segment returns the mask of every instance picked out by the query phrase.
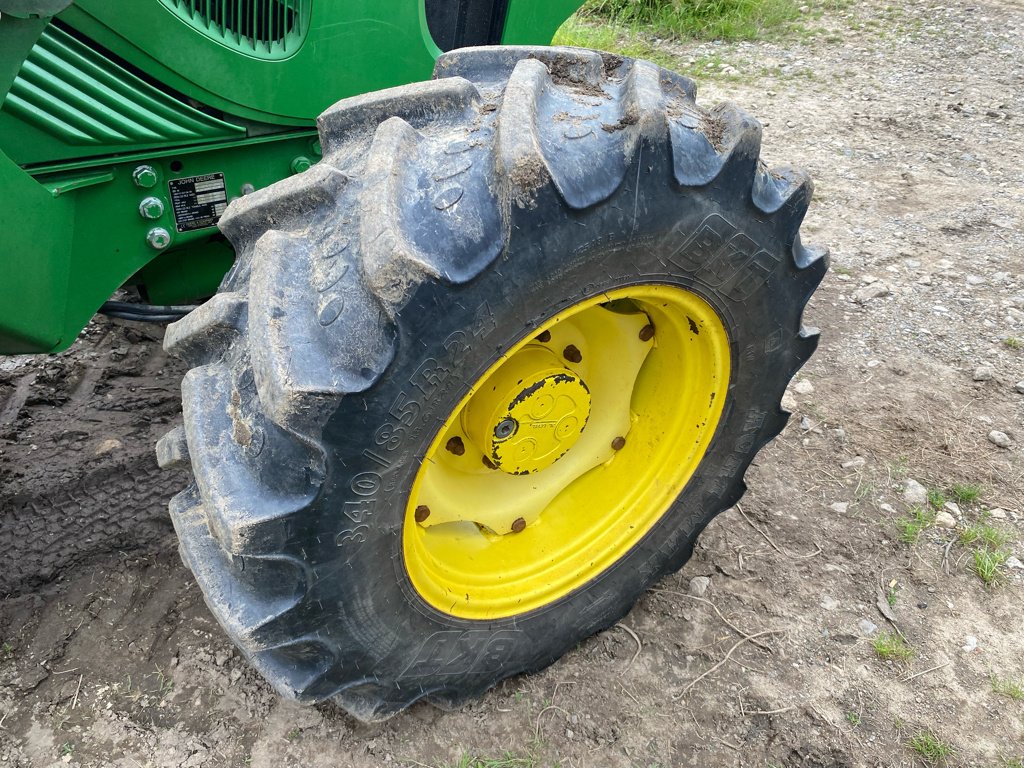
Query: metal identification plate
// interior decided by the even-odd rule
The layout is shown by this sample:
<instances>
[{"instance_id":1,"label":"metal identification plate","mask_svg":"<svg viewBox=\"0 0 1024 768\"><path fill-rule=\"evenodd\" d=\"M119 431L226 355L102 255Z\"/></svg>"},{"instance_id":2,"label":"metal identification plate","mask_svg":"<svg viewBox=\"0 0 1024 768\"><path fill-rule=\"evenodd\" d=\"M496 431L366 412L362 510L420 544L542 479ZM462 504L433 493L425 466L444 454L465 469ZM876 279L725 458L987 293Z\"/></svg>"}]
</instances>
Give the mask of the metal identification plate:
<instances>
[{"instance_id":1,"label":"metal identification plate","mask_svg":"<svg viewBox=\"0 0 1024 768\"><path fill-rule=\"evenodd\" d=\"M226 189L223 172L170 180L169 188L176 228L179 233L215 226L227 205Z\"/></svg>"}]
</instances>

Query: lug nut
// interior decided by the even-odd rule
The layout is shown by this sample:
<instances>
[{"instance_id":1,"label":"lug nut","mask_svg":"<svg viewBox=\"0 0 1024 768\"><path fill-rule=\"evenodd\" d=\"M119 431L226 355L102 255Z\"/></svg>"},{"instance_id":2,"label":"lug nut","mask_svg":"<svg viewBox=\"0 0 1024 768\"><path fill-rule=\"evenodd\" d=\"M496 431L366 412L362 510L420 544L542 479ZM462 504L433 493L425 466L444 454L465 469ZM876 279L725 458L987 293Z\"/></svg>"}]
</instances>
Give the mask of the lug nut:
<instances>
[{"instance_id":1,"label":"lug nut","mask_svg":"<svg viewBox=\"0 0 1024 768\"><path fill-rule=\"evenodd\" d=\"M465 446L463 440L458 436L454 436L447 441L446 446L446 450L457 456L462 456L465 452Z\"/></svg>"},{"instance_id":2,"label":"lug nut","mask_svg":"<svg viewBox=\"0 0 1024 768\"><path fill-rule=\"evenodd\" d=\"M518 533L522 532L526 526L526 521L520 517L515 520L512 524L511 528L513 532Z\"/></svg>"},{"instance_id":3,"label":"lug nut","mask_svg":"<svg viewBox=\"0 0 1024 768\"><path fill-rule=\"evenodd\" d=\"M625 446L626 442L625 438L621 436L617 436L612 440L611 445L612 449L616 451L621 450Z\"/></svg>"},{"instance_id":4,"label":"lug nut","mask_svg":"<svg viewBox=\"0 0 1024 768\"><path fill-rule=\"evenodd\" d=\"M414 514L414 518L417 523L422 523L430 516L430 508L426 505L420 505L416 507Z\"/></svg>"},{"instance_id":5,"label":"lug nut","mask_svg":"<svg viewBox=\"0 0 1024 768\"><path fill-rule=\"evenodd\" d=\"M505 439L513 435L517 430L518 426L515 420L511 418L505 418L495 427L494 434L497 439Z\"/></svg>"},{"instance_id":6,"label":"lug nut","mask_svg":"<svg viewBox=\"0 0 1024 768\"><path fill-rule=\"evenodd\" d=\"M572 363L580 363L582 360L582 355L579 349L575 345L569 344L563 351L563 355L565 359Z\"/></svg>"},{"instance_id":7,"label":"lug nut","mask_svg":"<svg viewBox=\"0 0 1024 768\"><path fill-rule=\"evenodd\" d=\"M655 333L655 327L651 324L646 324L639 332L639 336L640 340L645 342L649 340L654 337Z\"/></svg>"},{"instance_id":8,"label":"lug nut","mask_svg":"<svg viewBox=\"0 0 1024 768\"><path fill-rule=\"evenodd\" d=\"M536 341L543 343L548 343L551 339L551 332L546 330L536 336Z\"/></svg>"}]
</instances>

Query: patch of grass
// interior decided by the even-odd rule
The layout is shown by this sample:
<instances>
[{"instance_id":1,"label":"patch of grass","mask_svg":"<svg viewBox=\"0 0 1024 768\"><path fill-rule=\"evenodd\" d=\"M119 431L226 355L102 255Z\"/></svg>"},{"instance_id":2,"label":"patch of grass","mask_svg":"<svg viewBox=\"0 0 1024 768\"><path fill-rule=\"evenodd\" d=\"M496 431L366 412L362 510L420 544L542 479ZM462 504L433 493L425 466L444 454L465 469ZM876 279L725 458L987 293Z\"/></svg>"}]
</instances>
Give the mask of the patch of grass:
<instances>
[{"instance_id":1,"label":"patch of grass","mask_svg":"<svg viewBox=\"0 0 1024 768\"><path fill-rule=\"evenodd\" d=\"M1009 553L1004 550L994 550L982 547L972 551L973 560L968 566L983 582L987 586L991 586L1003 578L1003 574L1000 569L1009 557Z\"/></svg>"},{"instance_id":2,"label":"patch of grass","mask_svg":"<svg viewBox=\"0 0 1024 768\"><path fill-rule=\"evenodd\" d=\"M949 489L949 493L956 502L960 504L969 504L977 501L981 494L982 488L981 484L969 483L953 483Z\"/></svg>"},{"instance_id":3,"label":"patch of grass","mask_svg":"<svg viewBox=\"0 0 1024 768\"><path fill-rule=\"evenodd\" d=\"M960 542L965 546L971 546L975 545L993 550L999 550L1012 540L1012 536L994 526L984 523L975 523L962 531L959 535Z\"/></svg>"},{"instance_id":4,"label":"patch of grass","mask_svg":"<svg viewBox=\"0 0 1024 768\"><path fill-rule=\"evenodd\" d=\"M601 25L583 23L573 16L560 27L552 41L553 45L591 48L610 52L633 58L645 59L663 67L674 70L684 69L684 64L681 60L666 53L645 42L630 30L614 23Z\"/></svg>"},{"instance_id":5,"label":"patch of grass","mask_svg":"<svg viewBox=\"0 0 1024 768\"><path fill-rule=\"evenodd\" d=\"M74 745L69 742L64 742L59 749L59 755L62 757L73 755L74 751Z\"/></svg>"},{"instance_id":6,"label":"patch of grass","mask_svg":"<svg viewBox=\"0 0 1024 768\"><path fill-rule=\"evenodd\" d=\"M534 768L537 764L536 758L529 756L516 756L511 752L505 752L501 758L483 758L472 755L466 754L461 757L458 763L454 764L451 768Z\"/></svg>"},{"instance_id":7,"label":"patch of grass","mask_svg":"<svg viewBox=\"0 0 1024 768\"><path fill-rule=\"evenodd\" d=\"M293 728L285 736L286 740L294 742L300 739L302 734L301 730L298 728Z\"/></svg>"},{"instance_id":8,"label":"patch of grass","mask_svg":"<svg viewBox=\"0 0 1024 768\"><path fill-rule=\"evenodd\" d=\"M922 731L908 740L908 746L930 764L935 765L943 763L956 752L951 745L942 741L929 731Z\"/></svg>"},{"instance_id":9,"label":"patch of grass","mask_svg":"<svg viewBox=\"0 0 1024 768\"><path fill-rule=\"evenodd\" d=\"M1024 768L1024 758L1004 758L1002 763L1004 768Z\"/></svg>"},{"instance_id":10,"label":"patch of grass","mask_svg":"<svg viewBox=\"0 0 1024 768\"><path fill-rule=\"evenodd\" d=\"M1004 345L1012 349L1020 349L1024 347L1024 343L1019 339L1015 337L1008 337L1003 340Z\"/></svg>"},{"instance_id":11,"label":"patch of grass","mask_svg":"<svg viewBox=\"0 0 1024 768\"><path fill-rule=\"evenodd\" d=\"M906 662L913 658L914 651L898 633L881 630L872 642L875 653L883 660L892 660Z\"/></svg>"},{"instance_id":12,"label":"patch of grass","mask_svg":"<svg viewBox=\"0 0 1024 768\"><path fill-rule=\"evenodd\" d=\"M860 726L862 721L860 714L856 712L846 712L845 716L846 720L850 723L855 727Z\"/></svg>"},{"instance_id":13,"label":"patch of grass","mask_svg":"<svg viewBox=\"0 0 1024 768\"><path fill-rule=\"evenodd\" d=\"M1024 701L1024 678L1017 680L999 678L998 676L993 675L991 678L992 689L995 693L1006 696L1016 701Z\"/></svg>"},{"instance_id":14,"label":"patch of grass","mask_svg":"<svg viewBox=\"0 0 1024 768\"><path fill-rule=\"evenodd\" d=\"M929 505L936 510L940 509L946 503L947 499L944 492L940 489L932 488L927 490L927 497Z\"/></svg>"},{"instance_id":15,"label":"patch of grass","mask_svg":"<svg viewBox=\"0 0 1024 768\"><path fill-rule=\"evenodd\" d=\"M916 544L922 532L933 525L936 513L932 510L916 506L910 509L910 517L899 517L895 522L899 539L904 543L910 545Z\"/></svg>"},{"instance_id":16,"label":"patch of grass","mask_svg":"<svg viewBox=\"0 0 1024 768\"><path fill-rule=\"evenodd\" d=\"M4 641L0 647L0 658L9 659L13 658L15 648L11 643Z\"/></svg>"},{"instance_id":17,"label":"patch of grass","mask_svg":"<svg viewBox=\"0 0 1024 768\"><path fill-rule=\"evenodd\" d=\"M767 32L787 27L800 17L799 4L793 0L588 0L580 11L582 17L593 17L630 26L643 26L661 37L731 40L762 39Z\"/></svg>"}]
</instances>

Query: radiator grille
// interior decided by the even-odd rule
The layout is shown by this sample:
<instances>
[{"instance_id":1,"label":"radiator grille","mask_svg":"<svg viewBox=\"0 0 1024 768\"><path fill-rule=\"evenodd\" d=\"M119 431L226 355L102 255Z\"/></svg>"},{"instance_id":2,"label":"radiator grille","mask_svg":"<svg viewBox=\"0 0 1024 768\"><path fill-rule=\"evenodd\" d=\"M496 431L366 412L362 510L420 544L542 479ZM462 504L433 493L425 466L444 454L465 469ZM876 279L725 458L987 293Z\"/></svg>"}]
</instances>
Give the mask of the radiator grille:
<instances>
[{"instance_id":1,"label":"radiator grille","mask_svg":"<svg viewBox=\"0 0 1024 768\"><path fill-rule=\"evenodd\" d=\"M164 6L202 33L244 53L264 58L284 58L295 53L301 45L308 29L311 0L159 0Z\"/></svg>"}]
</instances>

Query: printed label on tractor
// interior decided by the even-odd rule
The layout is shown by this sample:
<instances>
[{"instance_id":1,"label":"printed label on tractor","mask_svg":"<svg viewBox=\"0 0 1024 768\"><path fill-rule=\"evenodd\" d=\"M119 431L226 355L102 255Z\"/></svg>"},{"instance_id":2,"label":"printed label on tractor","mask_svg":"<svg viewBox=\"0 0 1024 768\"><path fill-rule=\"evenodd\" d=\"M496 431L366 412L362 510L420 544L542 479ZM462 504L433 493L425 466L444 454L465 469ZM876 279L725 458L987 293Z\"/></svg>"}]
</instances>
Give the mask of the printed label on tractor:
<instances>
[{"instance_id":1,"label":"printed label on tractor","mask_svg":"<svg viewBox=\"0 0 1024 768\"><path fill-rule=\"evenodd\" d=\"M227 205L226 187L223 172L170 180L169 187L176 228L179 233L215 226Z\"/></svg>"}]
</instances>

